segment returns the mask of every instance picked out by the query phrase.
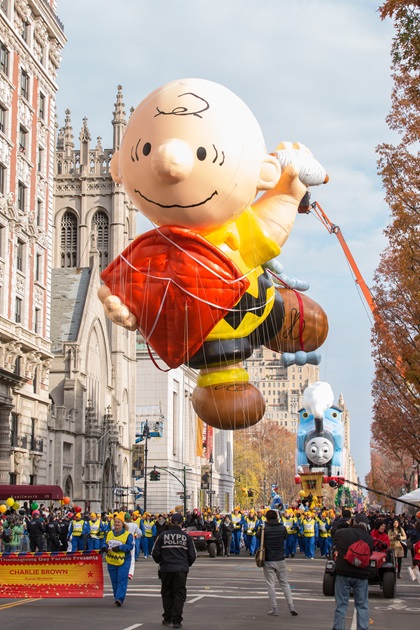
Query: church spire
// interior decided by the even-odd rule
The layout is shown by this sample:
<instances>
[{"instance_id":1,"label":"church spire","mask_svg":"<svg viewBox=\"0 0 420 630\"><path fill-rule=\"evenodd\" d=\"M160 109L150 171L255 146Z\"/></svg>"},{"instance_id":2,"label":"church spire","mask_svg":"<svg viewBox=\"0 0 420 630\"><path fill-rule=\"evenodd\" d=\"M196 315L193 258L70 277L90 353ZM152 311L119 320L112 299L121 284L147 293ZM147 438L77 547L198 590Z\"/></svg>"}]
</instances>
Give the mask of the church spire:
<instances>
[{"instance_id":1,"label":"church spire","mask_svg":"<svg viewBox=\"0 0 420 630\"><path fill-rule=\"evenodd\" d=\"M84 116L82 128L79 135L80 145L80 162L81 166L89 165L89 143L91 139L90 133L87 124L87 118Z\"/></svg>"},{"instance_id":2,"label":"church spire","mask_svg":"<svg viewBox=\"0 0 420 630\"><path fill-rule=\"evenodd\" d=\"M62 142L62 146L63 150L69 153L74 149L73 135L73 131L71 123L71 112L68 108L65 111L65 122L64 126L60 131L59 137L59 141Z\"/></svg>"},{"instance_id":3,"label":"church spire","mask_svg":"<svg viewBox=\"0 0 420 630\"><path fill-rule=\"evenodd\" d=\"M115 102L114 106L113 119L112 121L113 129L113 150L115 151L119 149L125 129L126 123L123 98L122 91L122 87L120 84L118 87L116 104Z\"/></svg>"}]
</instances>

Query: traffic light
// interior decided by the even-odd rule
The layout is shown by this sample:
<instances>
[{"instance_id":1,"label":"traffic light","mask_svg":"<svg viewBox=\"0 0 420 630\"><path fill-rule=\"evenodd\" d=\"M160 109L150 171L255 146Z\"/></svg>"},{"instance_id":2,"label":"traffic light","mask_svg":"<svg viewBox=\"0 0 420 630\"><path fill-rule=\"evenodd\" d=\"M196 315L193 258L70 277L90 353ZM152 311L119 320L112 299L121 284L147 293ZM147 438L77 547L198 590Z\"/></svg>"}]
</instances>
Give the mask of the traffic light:
<instances>
[{"instance_id":1,"label":"traffic light","mask_svg":"<svg viewBox=\"0 0 420 630\"><path fill-rule=\"evenodd\" d=\"M160 472L155 469L153 469L150 473L150 481L159 481L160 479Z\"/></svg>"}]
</instances>

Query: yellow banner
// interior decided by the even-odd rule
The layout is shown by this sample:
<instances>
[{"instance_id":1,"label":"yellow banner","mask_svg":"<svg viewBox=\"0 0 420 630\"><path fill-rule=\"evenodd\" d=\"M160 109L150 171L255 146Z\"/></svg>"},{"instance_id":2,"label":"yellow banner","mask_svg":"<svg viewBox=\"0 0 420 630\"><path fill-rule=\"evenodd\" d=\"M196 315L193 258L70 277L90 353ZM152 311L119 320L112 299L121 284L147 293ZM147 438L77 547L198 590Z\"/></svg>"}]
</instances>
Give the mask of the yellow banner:
<instances>
[{"instance_id":1,"label":"yellow banner","mask_svg":"<svg viewBox=\"0 0 420 630\"><path fill-rule=\"evenodd\" d=\"M57 597L103 597L103 577L102 556L94 552L79 552L66 554L61 552L55 554L46 552L39 555L31 553L23 554L14 553L0 554L0 597L40 597L44 598Z\"/></svg>"}]
</instances>

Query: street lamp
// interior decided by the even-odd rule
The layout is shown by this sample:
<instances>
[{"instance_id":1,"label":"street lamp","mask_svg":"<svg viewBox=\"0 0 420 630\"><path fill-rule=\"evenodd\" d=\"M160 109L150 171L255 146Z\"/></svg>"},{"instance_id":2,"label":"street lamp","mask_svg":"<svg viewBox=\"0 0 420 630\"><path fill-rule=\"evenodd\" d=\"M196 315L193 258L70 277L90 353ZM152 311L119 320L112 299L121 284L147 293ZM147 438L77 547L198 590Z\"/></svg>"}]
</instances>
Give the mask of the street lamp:
<instances>
[{"instance_id":1,"label":"street lamp","mask_svg":"<svg viewBox=\"0 0 420 630\"><path fill-rule=\"evenodd\" d=\"M209 458L210 470L210 490L209 494L210 498L210 511L212 511L213 503L213 493L212 482L213 464L214 462L212 453L211 453Z\"/></svg>"},{"instance_id":2,"label":"street lamp","mask_svg":"<svg viewBox=\"0 0 420 630\"><path fill-rule=\"evenodd\" d=\"M145 441L145 446L144 453L145 457L144 472L144 513L147 508L147 473L148 451L148 443L150 431L147 419L146 421L143 430L142 434Z\"/></svg>"}]
</instances>

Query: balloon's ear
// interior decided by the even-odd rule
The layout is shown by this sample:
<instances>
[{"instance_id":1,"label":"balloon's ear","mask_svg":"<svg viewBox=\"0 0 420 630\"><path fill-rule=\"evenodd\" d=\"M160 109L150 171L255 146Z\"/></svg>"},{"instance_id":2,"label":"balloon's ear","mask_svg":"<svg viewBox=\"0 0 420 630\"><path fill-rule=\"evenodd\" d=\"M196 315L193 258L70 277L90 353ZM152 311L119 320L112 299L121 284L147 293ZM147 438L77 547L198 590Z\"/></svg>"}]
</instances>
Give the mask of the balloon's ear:
<instances>
[{"instance_id":1,"label":"balloon's ear","mask_svg":"<svg viewBox=\"0 0 420 630\"><path fill-rule=\"evenodd\" d=\"M257 186L257 191L268 190L273 189L279 180L281 172L280 164L276 156L268 154L266 154L263 159L261 165L260 175Z\"/></svg>"},{"instance_id":2,"label":"balloon's ear","mask_svg":"<svg viewBox=\"0 0 420 630\"><path fill-rule=\"evenodd\" d=\"M110 170L111 176L115 183L120 184L122 184L122 180L119 169L119 151L118 151L111 157Z\"/></svg>"}]
</instances>

